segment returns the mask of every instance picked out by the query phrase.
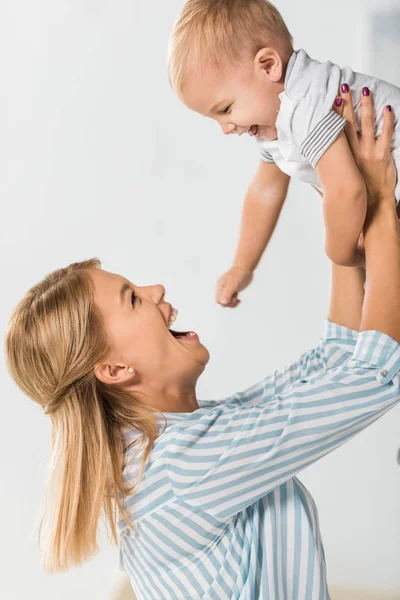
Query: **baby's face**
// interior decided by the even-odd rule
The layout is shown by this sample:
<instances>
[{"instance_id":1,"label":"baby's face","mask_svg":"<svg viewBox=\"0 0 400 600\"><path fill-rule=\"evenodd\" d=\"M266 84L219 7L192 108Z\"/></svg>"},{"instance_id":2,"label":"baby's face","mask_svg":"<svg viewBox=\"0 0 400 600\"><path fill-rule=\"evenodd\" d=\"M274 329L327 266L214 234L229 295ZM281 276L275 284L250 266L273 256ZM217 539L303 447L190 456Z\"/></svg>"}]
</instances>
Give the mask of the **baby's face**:
<instances>
[{"instance_id":1,"label":"baby's face","mask_svg":"<svg viewBox=\"0 0 400 600\"><path fill-rule=\"evenodd\" d=\"M226 135L247 133L258 138L277 139L275 124L280 105L279 94L284 89L282 84L272 80L268 73L252 60L247 60L239 66L228 68L224 71L212 68L202 70L194 69L183 90L183 102L191 109L205 116L210 117L217 121Z\"/></svg>"}]
</instances>

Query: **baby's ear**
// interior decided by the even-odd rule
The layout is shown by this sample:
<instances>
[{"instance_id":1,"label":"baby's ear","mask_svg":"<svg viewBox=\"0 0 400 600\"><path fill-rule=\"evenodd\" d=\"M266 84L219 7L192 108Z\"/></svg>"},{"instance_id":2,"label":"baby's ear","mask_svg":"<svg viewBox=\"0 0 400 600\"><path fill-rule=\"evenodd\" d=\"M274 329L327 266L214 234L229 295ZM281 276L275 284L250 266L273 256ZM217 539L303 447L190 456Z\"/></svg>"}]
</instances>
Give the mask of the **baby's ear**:
<instances>
[{"instance_id":1,"label":"baby's ear","mask_svg":"<svg viewBox=\"0 0 400 600\"><path fill-rule=\"evenodd\" d=\"M258 51L254 59L254 65L257 71L263 76L267 75L269 80L274 83L281 81L283 73L283 63L281 57L273 48L265 47Z\"/></svg>"}]
</instances>

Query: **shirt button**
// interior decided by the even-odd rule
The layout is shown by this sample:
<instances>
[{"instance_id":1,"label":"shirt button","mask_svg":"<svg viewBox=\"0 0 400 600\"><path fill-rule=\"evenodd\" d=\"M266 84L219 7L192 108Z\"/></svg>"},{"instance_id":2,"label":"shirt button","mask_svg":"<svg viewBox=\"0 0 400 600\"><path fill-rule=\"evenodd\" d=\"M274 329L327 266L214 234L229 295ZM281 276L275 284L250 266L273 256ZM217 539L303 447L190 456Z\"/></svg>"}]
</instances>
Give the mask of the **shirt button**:
<instances>
[{"instance_id":1,"label":"shirt button","mask_svg":"<svg viewBox=\"0 0 400 600\"><path fill-rule=\"evenodd\" d=\"M387 378L388 372L388 371L384 369L382 369L380 373L381 376L385 378L386 376Z\"/></svg>"}]
</instances>

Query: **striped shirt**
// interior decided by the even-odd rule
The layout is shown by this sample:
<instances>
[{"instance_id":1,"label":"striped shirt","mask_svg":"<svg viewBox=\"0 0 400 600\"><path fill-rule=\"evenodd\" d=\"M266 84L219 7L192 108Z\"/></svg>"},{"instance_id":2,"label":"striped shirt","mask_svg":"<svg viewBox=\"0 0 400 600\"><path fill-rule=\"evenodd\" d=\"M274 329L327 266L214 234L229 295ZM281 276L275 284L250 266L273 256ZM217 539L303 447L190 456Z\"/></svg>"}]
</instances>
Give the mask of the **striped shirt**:
<instances>
[{"instance_id":1,"label":"striped shirt","mask_svg":"<svg viewBox=\"0 0 400 600\"><path fill-rule=\"evenodd\" d=\"M120 520L120 568L128 573L138 600L328 600L324 554L315 505L309 493L296 477L300 471L344 443L385 413L399 401L400 346L387 335L372 331L357 333L328 321L320 344L289 366L272 374L247 390L220 401L199 401L200 408L191 413L166 413L167 427L158 415L160 432L145 467L143 477L133 493L124 499L124 507L134 526L132 531L124 519ZM142 454L131 442L139 440L137 432L127 430L124 434L126 449L123 475L127 485L135 485Z\"/></svg>"}]
</instances>

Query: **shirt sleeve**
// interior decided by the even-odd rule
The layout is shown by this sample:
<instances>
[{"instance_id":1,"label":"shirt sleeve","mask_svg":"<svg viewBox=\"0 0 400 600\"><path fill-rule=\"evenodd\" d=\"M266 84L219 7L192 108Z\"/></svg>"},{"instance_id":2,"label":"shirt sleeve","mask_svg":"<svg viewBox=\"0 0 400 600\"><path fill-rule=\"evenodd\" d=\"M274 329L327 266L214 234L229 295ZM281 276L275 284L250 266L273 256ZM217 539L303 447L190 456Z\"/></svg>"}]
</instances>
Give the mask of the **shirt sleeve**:
<instances>
[{"instance_id":1,"label":"shirt sleeve","mask_svg":"<svg viewBox=\"0 0 400 600\"><path fill-rule=\"evenodd\" d=\"M273 163L275 162L273 158L271 153L269 152L264 148L261 145L259 146L261 159L265 162L269 163Z\"/></svg>"},{"instance_id":2,"label":"shirt sleeve","mask_svg":"<svg viewBox=\"0 0 400 600\"><path fill-rule=\"evenodd\" d=\"M307 121L302 100L296 108L294 116L294 134L301 155L315 168L320 159L337 138L345 126L346 121L332 110L324 111L324 98L320 97L315 99L315 107L316 111L310 116L310 120L307 128Z\"/></svg>"},{"instance_id":3,"label":"shirt sleeve","mask_svg":"<svg viewBox=\"0 0 400 600\"><path fill-rule=\"evenodd\" d=\"M184 422L170 427L165 450L166 463L172 488L176 496L222 520L227 520L258 500L314 462L344 443L379 418L399 401L400 346L391 338L379 332L368 331L358 334L353 356L341 366L300 379L284 393L272 396L267 392L257 404L251 405L222 404L205 413L185 427Z\"/></svg>"},{"instance_id":4,"label":"shirt sleeve","mask_svg":"<svg viewBox=\"0 0 400 600\"><path fill-rule=\"evenodd\" d=\"M281 106L285 128L288 128L288 137L299 150L300 154L315 168L319 160L336 139L345 126L346 121L333 110L333 103L339 92L340 76L340 68L330 62L322 63L315 61L305 60L300 72L296 71L288 80Z\"/></svg>"},{"instance_id":5,"label":"shirt sleeve","mask_svg":"<svg viewBox=\"0 0 400 600\"><path fill-rule=\"evenodd\" d=\"M256 404L264 397L268 396L272 397L289 389L298 379L310 376L324 370L340 366L352 356L356 343L358 332L330 321L326 319L320 343L314 348L302 354L297 360L274 372L244 391L232 396L233 401L237 400L241 404Z\"/></svg>"}]
</instances>

